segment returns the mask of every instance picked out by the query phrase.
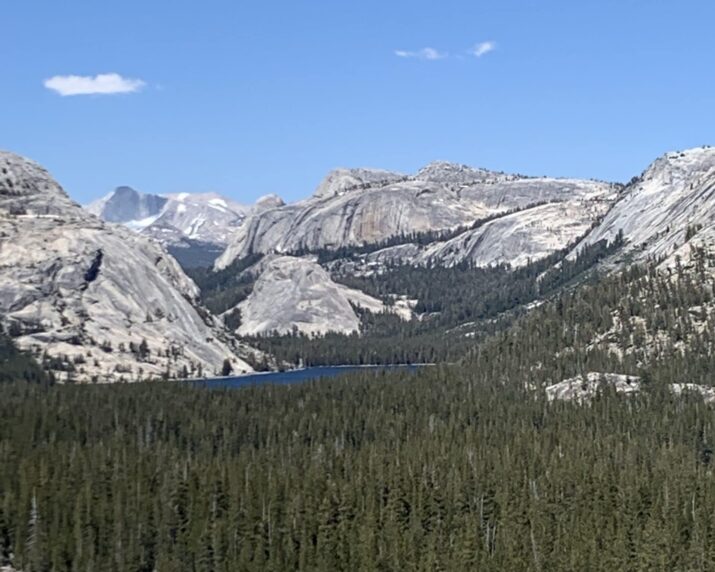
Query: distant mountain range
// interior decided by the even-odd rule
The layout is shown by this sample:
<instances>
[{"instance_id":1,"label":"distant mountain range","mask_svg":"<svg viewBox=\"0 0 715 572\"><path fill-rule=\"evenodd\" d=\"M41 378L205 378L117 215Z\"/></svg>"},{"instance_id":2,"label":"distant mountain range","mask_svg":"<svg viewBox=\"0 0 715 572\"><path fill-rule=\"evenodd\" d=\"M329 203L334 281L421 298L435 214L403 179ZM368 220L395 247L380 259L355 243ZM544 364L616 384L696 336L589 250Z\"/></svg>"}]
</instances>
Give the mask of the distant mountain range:
<instances>
[{"instance_id":1,"label":"distant mountain range","mask_svg":"<svg viewBox=\"0 0 715 572\"><path fill-rule=\"evenodd\" d=\"M86 206L86 210L108 222L120 223L142 234L152 237L168 247L184 266L208 265L222 252L233 234L250 214L283 205L283 201L277 196L270 195L261 198L253 205L247 205L236 202L215 193L190 194L186 193L162 195L143 193L127 186L120 186L106 196Z\"/></svg>"},{"instance_id":2,"label":"distant mountain range","mask_svg":"<svg viewBox=\"0 0 715 572\"><path fill-rule=\"evenodd\" d=\"M372 169L338 169L327 175L310 198L290 204L270 195L249 206L212 194L145 194L125 186L83 209L71 201L57 183L39 165L10 153L0 153L0 323L19 347L41 357L44 367L77 381L213 375L222 372L226 363L233 372L278 365L274 358L239 341L246 336L269 352L273 347L254 336L373 336L378 331L390 333L381 346L397 343L462 343L486 324L492 329L504 313L525 313L565 287L574 288L592 271L615 272L634 263L657 264L659 269L687 268L707 252L715 252L715 149L704 147L664 155L627 185L597 181L522 176L436 161L412 175ZM337 347L347 348L358 337L346 338ZM463 274L447 272L451 268L466 268ZM296 348L286 360L302 355Z\"/></svg>"}]
</instances>

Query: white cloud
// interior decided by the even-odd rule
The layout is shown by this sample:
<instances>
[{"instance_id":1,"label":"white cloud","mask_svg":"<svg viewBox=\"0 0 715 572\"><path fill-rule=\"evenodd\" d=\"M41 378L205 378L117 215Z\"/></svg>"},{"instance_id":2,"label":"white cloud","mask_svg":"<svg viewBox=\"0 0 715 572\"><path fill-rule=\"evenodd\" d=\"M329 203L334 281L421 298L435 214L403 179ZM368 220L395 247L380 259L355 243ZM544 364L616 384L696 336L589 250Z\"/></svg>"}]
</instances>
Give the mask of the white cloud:
<instances>
[{"instance_id":1,"label":"white cloud","mask_svg":"<svg viewBox=\"0 0 715 572\"><path fill-rule=\"evenodd\" d=\"M441 52L431 47L427 47L416 51L396 50L395 53L398 57L407 58L414 58L431 61L443 59L449 55L445 52Z\"/></svg>"},{"instance_id":2,"label":"white cloud","mask_svg":"<svg viewBox=\"0 0 715 572\"><path fill-rule=\"evenodd\" d=\"M495 50L496 48L496 43L493 41L486 41L476 44L469 52L470 54L478 58L483 56Z\"/></svg>"},{"instance_id":3,"label":"white cloud","mask_svg":"<svg viewBox=\"0 0 715 572\"><path fill-rule=\"evenodd\" d=\"M412 51L408 50L395 50L394 54L399 57L404 58L411 58L430 61L440 60L450 57L450 54L430 47L426 47L421 49ZM497 45L495 41L485 41L477 44L467 51L468 54L476 58L480 58L496 49ZM461 60L464 56L458 54L454 57Z\"/></svg>"},{"instance_id":4,"label":"white cloud","mask_svg":"<svg viewBox=\"0 0 715 572\"><path fill-rule=\"evenodd\" d=\"M62 96L86 95L95 94L108 94L131 93L139 91L145 86L145 82L139 79L133 79L125 78L116 73L107 73L94 76L79 76L75 75L59 76L52 77L44 81L44 86Z\"/></svg>"}]
</instances>

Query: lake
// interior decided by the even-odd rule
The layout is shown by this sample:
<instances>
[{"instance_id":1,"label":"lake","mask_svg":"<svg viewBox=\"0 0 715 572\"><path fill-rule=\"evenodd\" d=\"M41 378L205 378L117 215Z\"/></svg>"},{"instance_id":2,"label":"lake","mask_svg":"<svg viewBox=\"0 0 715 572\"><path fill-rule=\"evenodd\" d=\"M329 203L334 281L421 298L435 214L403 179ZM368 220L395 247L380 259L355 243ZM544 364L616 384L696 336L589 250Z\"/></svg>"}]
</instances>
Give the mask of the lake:
<instances>
[{"instance_id":1,"label":"lake","mask_svg":"<svg viewBox=\"0 0 715 572\"><path fill-rule=\"evenodd\" d=\"M279 372L252 373L233 377L219 378L192 382L211 388L235 388L245 386L268 384L292 384L333 377L356 372L371 372L378 373L390 370L404 370L413 372L422 367L427 367L423 364L415 364L411 365L381 365L359 366L322 366Z\"/></svg>"}]
</instances>

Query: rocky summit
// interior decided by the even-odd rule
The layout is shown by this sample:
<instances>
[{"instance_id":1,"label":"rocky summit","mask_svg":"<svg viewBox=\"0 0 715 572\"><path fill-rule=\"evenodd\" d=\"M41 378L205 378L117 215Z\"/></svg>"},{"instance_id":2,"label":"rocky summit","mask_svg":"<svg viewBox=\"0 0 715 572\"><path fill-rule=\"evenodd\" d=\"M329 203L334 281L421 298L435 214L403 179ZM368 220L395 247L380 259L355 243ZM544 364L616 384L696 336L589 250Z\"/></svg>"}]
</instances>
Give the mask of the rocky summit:
<instances>
[{"instance_id":1,"label":"rocky summit","mask_svg":"<svg viewBox=\"0 0 715 572\"><path fill-rule=\"evenodd\" d=\"M689 258L694 246L711 248L715 245L715 147L704 146L687 150L667 153L656 160L639 176L634 178L604 218L584 239L576 250L577 253L583 246L603 240L611 240L620 233L627 241L622 254L628 254L628 261L642 262L648 259L663 259L672 265L678 259L685 260Z\"/></svg>"},{"instance_id":2,"label":"rocky summit","mask_svg":"<svg viewBox=\"0 0 715 572\"><path fill-rule=\"evenodd\" d=\"M108 381L199 376L220 373L227 359L234 371L250 371L252 351L227 337L218 321L199 306L197 288L160 244L120 226L106 223L76 205L45 170L35 163L11 153L0 152L0 321L22 349L30 350L62 380L109 382ZM141 200L137 212L149 212L159 205Z\"/></svg>"}]
</instances>

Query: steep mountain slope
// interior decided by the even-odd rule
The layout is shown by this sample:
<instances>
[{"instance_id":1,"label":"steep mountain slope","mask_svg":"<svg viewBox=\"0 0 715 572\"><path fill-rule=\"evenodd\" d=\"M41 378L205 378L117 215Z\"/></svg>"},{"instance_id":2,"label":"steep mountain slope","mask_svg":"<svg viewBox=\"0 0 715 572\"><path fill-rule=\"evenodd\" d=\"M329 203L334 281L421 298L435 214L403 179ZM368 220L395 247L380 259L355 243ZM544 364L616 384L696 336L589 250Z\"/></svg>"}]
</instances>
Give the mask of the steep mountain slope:
<instances>
[{"instance_id":1,"label":"steep mountain slope","mask_svg":"<svg viewBox=\"0 0 715 572\"><path fill-rule=\"evenodd\" d=\"M640 377L644 388L662 384L692 384L713 386L712 372L715 368L715 252L702 249L693 253L690 263L671 268L653 261L621 268L586 285L563 291L558 297L533 309L507 331L477 349L478 354L487 356L507 347L512 361L510 379L519 379L530 388L548 387L590 372L605 372ZM495 363L494 380L500 380L499 365Z\"/></svg>"},{"instance_id":2,"label":"steep mountain slope","mask_svg":"<svg viewBox=\"0 0 715 572\"><path fill-rule=\"evenodd\" d=\"M389 264L454 266L463 263L484 266L507 264L518 267L560 251L581 237L608 209L618 194L618 186L600 182L526 177L501 173L438 161L427 166L413 176L372 169L339 169L329 174L310 198L294 204L272 208L248 217L214 268L229 273L233 263L261 254L279 254L270 265L257 265L252 269L261 288L240 301L241 323L239 333L249 335L273 331L324 334L328 332L348 333L359 328L360 318L345 300L333 307L342 294L330 275L338 271L344 278L346 271L362 275L383 271ZM394 292L391 298L380 301L379 313L402 297L405 292ZM316 280L323 282L322 295L332 303L318 303ZM319 253L318 260L330 273L317 266L311 252ZM408 318L409 308L402 307L402 316ZM238 291L246 287L239 279ZM230 279L224 283L231 290Z\"/></svg>"},{"instance_id":3,"label":"steep mountain slope","mask_svg":"<svg viewBox=\"0 0 715 572\"><path fill-rule=\"evenodd\" d=\"M385 294L405 295L418 301L414 312L426 316L418 326L436 331L436 324L449 315L451 333L480 336L480 330L508 312L532 311L565 288L574 289L574 316L550 315L548 321L554 329L561 321L576 331L563 333L555 352L565 352L559 360L568 373L548 381L552 384L584 372L572 367L575 351L590 355L592 371L634 374L653 361L682 365L683 353L712 352L715 309L712 298L714 276L715 230L715 148L701 148L664 155L623 190L614 205L589 232L589 218L604 207L594 202L591 216L574 201L547 203L496 218L444 240L407 243L365 253L359 248L347 250L343 258L324 257L334 279L381 299ZM337 339L298 344L295 340L278 340L272 345L285 355L278 342L307 362L354 354L340 349L347 341ZM597 274L619 272L627 268L627 277L614 276L594 295L576 286ZM411 325L401 328L383 328L375 334L394 343L406 343L414 331ZM584 231L586 235L565 259L540 258L552 247L570 242ZM471 295L478 291L485 300L490 293L482 287L494 280L490 289L504 294L504 299L492 301L489 312L477 311L481 301ZM461 261L483 266L510 261L513 271L478 273L465 268ZM672 376L668 383L707 383L711 363L696 375L684 378ZM563 271L580 258L583 262L556 279L556 288L547 288L554 271ZM529 259L550 263L534 278L532 265L521 266ZM532 323L535 339L553 335ZM553 238L553 243L540 246L535 237ZM595 300L591 306L578 302L589 295ZM455 287L464 277L468 286L464 291ZM632 264L648 264L648 275ZM442 340L431 338L429 343L438 348ZM524 224L533 225L534 229L520 230ZM577 345L569 336L579 337Z\"/></svg>"},{"instance_id":4,"label":"steep mountain slope","mask_svg":"<svg viewBox=\"0 0 715 572\"><path fill-rule=\"evenodd\" d=\"M516 212L511 212L465 230L446 240L437 240L426 245L408 243L379 250L363 257L365 267L380 266L386 263L417 264L435 264L445 266L466 263L482 266L505 264L515 267L523 266L529 262L541 259L568 246L583 236L610 207L612 195L589 199L567 200L536 205Z\"/></svg>"},{"instance_id":5,"label":"steep mountain slope","mask_svg":"<svg viewBox=\"0 0 715 572\"><path fill-rule=\"evenodd\" d=\"M197 306L198 289L160 245L120 226L106 224L71 201L58 184L39 165L11 153L0 152L0 319L19 347L37 352L51 369L62 371L60 379L109 381L205 374L214 375L228 358L236 371L249 371L250 367L236 352L248 357L250 350L231 345L216 321Z\"/></svg>"},{"instance_id":6,"label":"steep mountain slope","mask_svg":"<svg viewBox=\"0 0 715 572\"><path fill-rule=\"evenodd\" d=\"M328 175L312 197L303 201L250 216L236 232L224 254L217 261L216 268L225 268L234 260L243 258L253 253L290 253L340 248L380 242L399 235L467 227L477 220L519 209L528 217L530 208L548 202L566 202L573 208L565 209L553 221L553 226L588 225L605 211L615 198L616 187L601 182L543 178L530 178L439 162L428 165L413 176L365 169L337 170ZM543 238L544 228L525 224L527 237L535 234L533 253L540 255L550 254L555 243L562 248L566 244L553 238L561 233L557 230L549 237ZM508 245L503 251L516 250L528 239L521 233L512 249ZM562 234L573 239L573 231ZM452 253L447 259L459 258Z\"/></svg>"},{"instance_id":7,"label":"steep mountain slope","mask_svg":"<svg viewBox=\"0 0 715 572\"><path fill-rule=\"evenodd\" d=\"M216 244L225 244L229 236L243 221L245 217L250 211L251 207L234 202L215 193L194 194L183 193L172 195L167 195L167 203L154 222L143 229L145 234L149 234L166 244L170 244L184 237L194 240L209 242Z\"/></svg>"},{"instance_id":8,"label":"steep mountain slope","mask_svg":"<svg viewBox=\"0 0 715 572\"><path fill-rule=\"evenodd\" d=\"M577 248L605 239L612 239L621 231L627 243L622 252L631 261L642 261L648 258L669 258L673 263L678 255L684 259L689 257L692 246L715 244L715 147L702 147L679 152L669 153L656 160L643 174L629 185L610 211Z\"/></svg>"}]
</instances>

